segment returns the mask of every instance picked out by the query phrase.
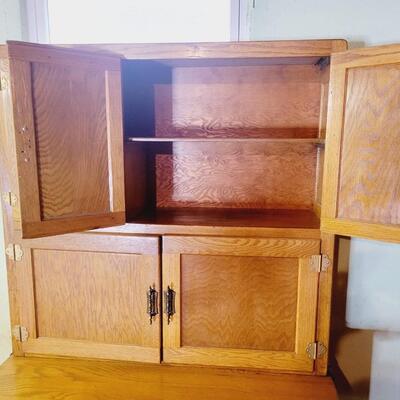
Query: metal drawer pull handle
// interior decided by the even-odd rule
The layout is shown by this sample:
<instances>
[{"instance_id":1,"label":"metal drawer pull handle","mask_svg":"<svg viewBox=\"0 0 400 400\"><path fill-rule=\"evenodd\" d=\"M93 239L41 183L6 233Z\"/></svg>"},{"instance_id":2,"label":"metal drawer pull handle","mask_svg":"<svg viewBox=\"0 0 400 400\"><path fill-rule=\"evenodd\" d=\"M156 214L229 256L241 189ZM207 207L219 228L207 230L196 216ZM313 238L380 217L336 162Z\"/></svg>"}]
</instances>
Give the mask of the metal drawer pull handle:
<instances>
[{"instance_id":1,"label":"metal drawer pull handle","mask_svg":"<svg viewBox=\"0 0 400 400\"><path fill-rule=\"evenodd\" d=\"M169 285L166 291L164 291L165 305L165 313L167 316L167 320L168 324L170 324L172 317L175 313L176 312L175 307L175 297L176 293Z\"/></svg>"},{"instance_id":2,"label":"metal drawer pull handle","mask_svg":"<svg viewBox=\"0 0 400 400\"><path fill-rule=\"evenodd\" d=\"M149 315L150 323L151 324L155 318L158 313L158 293L155 288L154 284L152 288L150 285L148 292L147 293L147 314Z\"/></svg>"}]
</instances>

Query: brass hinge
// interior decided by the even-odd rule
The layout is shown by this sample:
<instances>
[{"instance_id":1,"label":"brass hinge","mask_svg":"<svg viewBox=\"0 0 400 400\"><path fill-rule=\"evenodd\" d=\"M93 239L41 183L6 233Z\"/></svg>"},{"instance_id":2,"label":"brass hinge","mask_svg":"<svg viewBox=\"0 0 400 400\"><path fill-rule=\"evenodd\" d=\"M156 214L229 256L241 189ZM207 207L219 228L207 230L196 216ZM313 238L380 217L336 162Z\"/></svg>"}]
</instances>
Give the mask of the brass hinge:
<instances>
[{"instance_id":1,"label":"brass hinge","mask_svg":"<svg viewBox=\"0 0 400 400\"><path fill-rule=\"evenodd\" d=\"M4 75L0 75L0 91L8 89L9 86L8 81L8 80L7 76L3 74Z\"/></svg>"},{"instance_id":2,"label":"brass hinge","mask_svg":"<svg viewBox=\"0 0 400 400\"><path fill-rule=\"evenodd\" d=\"M321 358L326 354L327 350L326 346L322 343L318 342L311 342L313 343L309 343L306 349L306 352L309 358L313 360L316 360L317 358Z\"/></svg>"},{"instance_id":3,"label":"brass hinge","mask_svg":"<svg viewBox=\"0 0 400 400\"><path fill-rule=\"evenodd\" d=\"M28 339L29 334L27 328L23 326L17 325L12 328L12 333L15 339L20 342L26 342Z\"/></svg>"},{"instance_id":4,"label":"brass hinge","mask_svg":"<svg viewBox=\"0 0 400 400\"><path fill-rule=\"evenodd\" d=\"M153 284L153 287L150 286L148 291L147 294L147 313L149 316L150 323L151 325L157 314L159 313L158 308L158 293Z\"/></svg>"},{"instance_id":5,"label":"brass hinge","mask_svg":"<svg viewBox=\"0 0 400 400\"><path fill-rule=\"evenodd\" d=\"M5 252L9 259L13 261L21 261L24 253L20 245L18 244L9 244L6 248Z\"/></svg>"},{"instance_id":6,"label":"brass hinge","mask_svg":"<svg viewBox=\"0 0 400 400\"><path fill-rule=\"evenodd\" d=\"M314 271L319 273L322 272L327 272L329 267L331 264L329 257L326 255L312 255L311 258L310 262L310 266L313 272Z\"/></svg>"},{"instance_id":7,"label":"brass hinge","mask_svg":"<svg viewBox=\"0 0 400 400\"><path fill-rule=\"evenodd\" d=\"M10 206L15 206L17 203L17 197L14 193L10 192L3 192L2 194L2 198L5 203Z\"/></svg>"}]
</instances>

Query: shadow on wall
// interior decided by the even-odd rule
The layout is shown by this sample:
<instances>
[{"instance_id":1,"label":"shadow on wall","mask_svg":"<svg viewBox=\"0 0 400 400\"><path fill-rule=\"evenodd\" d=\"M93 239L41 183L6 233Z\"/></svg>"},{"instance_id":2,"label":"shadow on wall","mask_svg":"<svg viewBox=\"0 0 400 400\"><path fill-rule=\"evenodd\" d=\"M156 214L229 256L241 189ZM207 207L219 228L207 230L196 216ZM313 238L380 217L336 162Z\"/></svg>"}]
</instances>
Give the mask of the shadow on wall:
<instances>
[{"instance_id":1,"label":"shadow on wall","mask_svg":"<svg viewBox=\"0 0 400 400\"><path fill-rule=\"evenodd\" d=\"M334 378L336 384L340 395L345 399L367 399L369 392L373 332L365 330L355 330L346 327L346 304L348 273L350 242L350 238L339 238L337 241L337 268L334 275L333 298L332 316L331 345L332 357L330 369L331 374Z\"/></svg>"}]
</instances>

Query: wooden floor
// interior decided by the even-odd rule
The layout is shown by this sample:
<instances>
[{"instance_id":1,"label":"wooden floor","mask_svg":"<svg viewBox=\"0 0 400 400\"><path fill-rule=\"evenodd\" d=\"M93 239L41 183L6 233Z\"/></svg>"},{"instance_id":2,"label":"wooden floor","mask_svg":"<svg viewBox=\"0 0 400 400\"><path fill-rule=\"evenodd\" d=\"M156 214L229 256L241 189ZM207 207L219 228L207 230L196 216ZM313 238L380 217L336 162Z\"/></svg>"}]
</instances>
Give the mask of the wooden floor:
<instances>
[{"instance_id":1,"label":"wooden floor","mask_svg":"<svg viewBox=\"0 0 400 400\"><path fill-rule=\"evenodd\" d=\"M121 362L34 358L21 358L17 357L8 359L0 368L0 399L16 399L45 400L49 399L76 400L118 400L122 399L137 400L202 400L207 399L230 400L337 400L336 393L330 378L320 377L270 374L245 371L236 371L212 368L168 366L154 366Z\"/></svg>"}]
</instances>

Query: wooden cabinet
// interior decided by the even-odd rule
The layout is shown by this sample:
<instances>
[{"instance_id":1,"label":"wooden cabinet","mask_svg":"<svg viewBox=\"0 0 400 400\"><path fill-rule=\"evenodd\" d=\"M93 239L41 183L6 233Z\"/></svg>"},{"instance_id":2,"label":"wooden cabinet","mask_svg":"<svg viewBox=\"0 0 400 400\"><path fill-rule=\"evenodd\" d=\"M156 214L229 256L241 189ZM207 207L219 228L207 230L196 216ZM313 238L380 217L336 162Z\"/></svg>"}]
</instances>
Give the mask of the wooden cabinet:
<instances>
[{"instance_id":1,"label":"wooden cabinet","mask_svg":"<svg viewBox=\"0 0 400 400\"><path fill-rule=\"evenodd\" d=\"M152 362L160 362L160 338L159 299L155 299L155 309L158 313L150 320L148 313L148 293L151 288L160 292L159 239L155 237L142 238L107 235L74 234L42 239L35 239L24 243L24 255L18 267L19 271L20 320L22 335L28 334L23 343L23 352L29 354L87 357Z\"/></svg>"},{"instance_id":2,"label":"wooden cabinet","mask_svg":"<svg viewBox=\"0 0 400 400\"><path fill-rule=\"evenodd\" d=\"M0 153L2 202L5 220L13 325L17 326L14 348L21 354L46 354L176 363L246 367L321 375L327 372L332 276L334 261L334 234L399 241L398 126L400 46L391 46L347 51L346 41L339 40L197 44L96 45L73 48L11 42L0 50L0 142L5 151ZM96 228L95 232L51 236ZM17 257L15 245L21 246L23 256ZM150 325L147 301L154 314ZM20 342L25 327L29 338ZM160 306L166 292L168 302Z\"/></svg>"},{"instance_id":3,"label":"wooden cabinet","mask_svg":"<svg viewBox=\"0 0 400 400\"><path fill-rule=\"evenodd\" d=\"M307 352L315 340L318 281L319 275L316 266L319 262L320 240L232 238L220 237L165 237L163 241L163 286L165 296L173 296L171 309L164 305L163 358L166 362L202 364L241 367L253 367L292 371L313 372L314 362Z\"/></svg>"}]
</instances>

